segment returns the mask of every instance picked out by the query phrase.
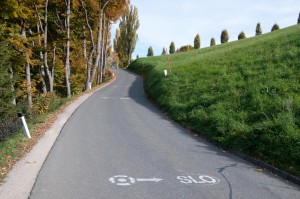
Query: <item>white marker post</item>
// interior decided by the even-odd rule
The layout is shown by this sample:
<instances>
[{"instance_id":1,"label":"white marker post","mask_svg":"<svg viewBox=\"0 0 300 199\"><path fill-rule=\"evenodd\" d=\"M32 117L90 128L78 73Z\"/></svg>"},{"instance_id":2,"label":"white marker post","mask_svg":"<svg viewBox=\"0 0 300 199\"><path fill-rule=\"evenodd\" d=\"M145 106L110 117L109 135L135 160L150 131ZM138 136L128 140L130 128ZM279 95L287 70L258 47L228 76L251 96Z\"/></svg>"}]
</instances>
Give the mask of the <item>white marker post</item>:
<instances>
[{"instance_id":1,"label":"white marker post","mask_svg":"<svg viewBox=\"0 0 300 199\"><path fill-rule=\"evenodd\" d=\"M164 70L164 75L167 76L167 70Z\"/></svg>"},{"instance_id":2,"label":"white marker post","mask_svg":"<svg viewBox=\"0 0 300 199\"><path fill-rule=\"evenodd\" d=\"M18 114L18 116L20 121L22 125L22 127L24 134L27 138L31 138L31 137L27 124L23 115L20 111Z\"/></svg>"}]
</instances>

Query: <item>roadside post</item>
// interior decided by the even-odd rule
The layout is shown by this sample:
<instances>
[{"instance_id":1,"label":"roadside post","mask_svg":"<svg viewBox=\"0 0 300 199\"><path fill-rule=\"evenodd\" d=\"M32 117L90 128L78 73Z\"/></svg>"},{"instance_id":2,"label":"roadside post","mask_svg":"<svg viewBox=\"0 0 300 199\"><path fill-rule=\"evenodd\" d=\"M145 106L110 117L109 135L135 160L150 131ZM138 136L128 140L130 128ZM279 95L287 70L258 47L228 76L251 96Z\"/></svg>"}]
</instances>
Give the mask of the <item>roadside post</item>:
<instances>
[{"instance_id":1,"label":"roadside post","mask_svg":"<svg viewBox=\"0 0 300 199\"><path fill-rule=\"evenodd\" d=\"M23 112L19 112L18 115L20 123L21 122L24 135L28 138L32 138L31 137L26 121L25 118L22 113Z\"/></svg>"}]
</instances>

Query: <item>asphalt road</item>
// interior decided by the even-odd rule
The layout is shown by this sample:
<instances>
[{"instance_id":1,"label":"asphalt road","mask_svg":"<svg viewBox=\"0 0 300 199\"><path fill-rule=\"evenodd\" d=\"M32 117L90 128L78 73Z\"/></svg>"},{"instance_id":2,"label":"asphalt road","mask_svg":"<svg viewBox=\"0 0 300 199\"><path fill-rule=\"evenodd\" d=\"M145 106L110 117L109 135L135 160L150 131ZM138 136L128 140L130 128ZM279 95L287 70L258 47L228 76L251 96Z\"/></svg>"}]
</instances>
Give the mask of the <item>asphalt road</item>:
<instances>
[{"instance_id":1,"label":"asphalt road","mask_svg":"<svg viewBox=\"0 0 300 199\"><path fill-rule=\"evenodd\" d=\"M288 182L266 171L262 171L251 164L233 155L223 151L197 137L190 132L170 121L148 101L143 92L143 86L141 78L122 70L114 70L118 76L117 81L97 92L81 105L66 123L45 162L39 174L30 196L33 199L78 199L86 198L91 199L172 199L242 199L252 198L263 199L274 199L281 198L288 199L300 199L300 190L298 186Z\"/></svg>"}]
</instances>

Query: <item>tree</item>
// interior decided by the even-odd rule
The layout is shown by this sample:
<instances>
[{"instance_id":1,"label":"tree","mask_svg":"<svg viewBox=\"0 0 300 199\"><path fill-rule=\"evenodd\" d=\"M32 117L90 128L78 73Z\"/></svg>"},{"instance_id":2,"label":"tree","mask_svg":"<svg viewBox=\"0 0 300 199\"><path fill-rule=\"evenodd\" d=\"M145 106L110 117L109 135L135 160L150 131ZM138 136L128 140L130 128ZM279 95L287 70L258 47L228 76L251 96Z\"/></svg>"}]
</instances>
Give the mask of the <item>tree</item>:
<instances>
[{"instance_id":1,"label":"tree","mask_svg":"<svg viewBox=\"0 0 300 199\"><path fill-rule=\"evenodd\" d=\"M262 33L261 27L260 23L257 23L256 30L256 36L263 34Z\"/></svg>"},{"instance_id":2,"label":"tree","mask_svg":"<svg viewBox=\"0 0 300 199\"><path fill-rule=\"evenodd\" d=\"M181 47L180 48L177 52L184 52L189 51L195 49L190 45L186 45Z\"/></svg>"},{"instance_id":3,"label":"tree","mask_svg":"<svg viewBox=\"0 0 300 199\"><path fill-rule=\"evenodd\" d=\"M194 40L194 49L199 49L200 47L200 36L201 35L197 34Z\"/></svg>"},{"instance_id":4,"label":"tree","mask_svg":"<svg viewBox=\"0 0 300 199\"><path fill-rule=\"evenodd\" d=\"M147 57L153 56L153 50L151 46L148 48L148 52Z\"/></svg>"},{"instance_id":5,"label":"tree","mask_svg":"<svg viewBox=\"0 0 300 199\"><path fill-rule=\"evenodd\" d=\"M163 48L162 55L166 55L167 53L165 48Z\"/></svg>"},{"instance_id":6,"label":"tree","mask_svg":"<svg viewBox=\"0 0 300 199\"><path fill-rule=\"evenodd\" d=\"M279 25L278 24L274 24L271 30L271 31L275 31L280 29Z\"/></svg>"},{"instance_id":7,"label":"tree","mask_svg":"<svg viewBox=\"0 0 300 199\"><path fill-rule=\"evenodd\" d=\"M229 39L228 32L226 29L224 29L221 34L221 41L222 45L223 43L227 43Z\"/></svg>"},{"instance_id":8,"label":"tree","mask_svg":"<svg viewBox=\"0 0 300 199\"><path fill-rule=\"evenodd\" d=\"M298 19L297 24L300 24L300 12L299 15Z\"/></svg>"},{"instance_id":9,"label":"tree","mask_svg":"<svg viewBox=\"0 0 300 199\"><path fill-rule=\"evenodd\" d=\"M211 46L217 45L216 44L215 38L211 38L210 45Z\"/></svg>"},{"instance_id":10,"label":"tree","mask_svg":"<svg viewBox=\"0 0 300 199\"><path fill-rule=\"evenodd\" d=\"M140 25L139 23L138 14L138 10L135 6L131 6L128 10L127 13L122 16L119 26L120 30L120 36L118 40L118 55L123 67L124 67L128 66L131 62L131 56L135 48L138 37L137 31Z\"/></svg>"},{"instance_id":11,"label":"tree","mask_svg":"<svg viewBox=\"0 0 300 199\"><path fill-rule=\"evenodd\" d=\"M170 55L171 54L175 53L175 46L174 42L171 42L169 50Z\"/></svg>"},{"instance_id":12,"label":"tree","mask_svg":"<svg viewBox=\"0 0 300 199\"><path fill-rule=\"evenodd\" d=\"M246 38L245 33L242 31L238 36L238 40L241 40Z\"/></svg>"}]
</instances>

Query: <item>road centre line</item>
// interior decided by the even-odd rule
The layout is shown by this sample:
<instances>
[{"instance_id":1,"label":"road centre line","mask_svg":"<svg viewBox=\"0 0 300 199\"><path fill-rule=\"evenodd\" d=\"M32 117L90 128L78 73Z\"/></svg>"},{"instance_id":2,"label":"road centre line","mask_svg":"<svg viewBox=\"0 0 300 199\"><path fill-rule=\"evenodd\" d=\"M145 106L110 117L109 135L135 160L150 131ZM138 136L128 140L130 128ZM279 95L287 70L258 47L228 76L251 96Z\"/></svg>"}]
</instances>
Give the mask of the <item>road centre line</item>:
<instances>
[{"instance_id":1,"label":"road centre line","mask_svg":"<svg viewBox=\"0 0 300 199\"><path fill-rule=\"evenodd\" d=\"M115 100L128 100L132 98L128 97L101 97L101 99Z\"/></svg>"}]
</instances>

